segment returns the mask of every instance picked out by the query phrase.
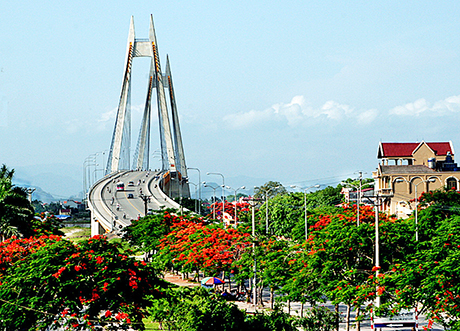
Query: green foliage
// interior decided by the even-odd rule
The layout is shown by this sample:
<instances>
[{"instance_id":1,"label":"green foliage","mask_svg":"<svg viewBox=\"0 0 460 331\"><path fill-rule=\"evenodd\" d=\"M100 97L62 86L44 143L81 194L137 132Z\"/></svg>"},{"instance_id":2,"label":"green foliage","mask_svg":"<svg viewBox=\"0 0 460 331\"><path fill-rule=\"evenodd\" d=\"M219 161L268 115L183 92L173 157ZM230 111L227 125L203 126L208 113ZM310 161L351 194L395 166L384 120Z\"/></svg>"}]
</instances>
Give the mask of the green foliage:
<instances>
[{"instance_id":1,"label":"green foliage","mask_svg":"<svg viewBox=\"0 0 460 331\"><path fill-rule=\"evenodd\" d=\"M38 216L34 217L30 222L30 227L33 232L33 236L52 235L64 235L64 232L61 230L62 226L62 221L52 215L46 216L44 212Z\"/></svg>"},{"instance_id":2,"label":"green foliage","mask_svg":"<svg viewBox=\"0 0 460 331\"><path fill-rule=\"evenodd\" d=\"M170 231L172 224L172 219L169 214L174 210L162 210L160 211L155 211L151 214L136 220L132 220L131 224L123 229L123 238L129 242L132 246L136 246L140 248L145 252L151 252L155 251L160 243L160 239L166 236Z\"/></svg>"},{"instance_id":3,"label":"green foliage","mask_svg":"<svg viewBox=\"0 0 460 331\"><path fill-rule=\"evenodd\" d=\"M137 262L133 259L118 252L118 247L108 242L105 237L97 236L77 245L56 236L6 241L0 247L0 297L2 301L0 308L0 328L8 330L28 330L45 329L50 326L68 326L75 330L84 330L96 323L109 327L118 327L134 324L137 329L143 329L142 317L144 309L148 303L146 296L160 297L156 288L162 284L152 266Z\"/></svg>"},{"instance_id":4,"label":"green foliage","mask_svg":"<svg viewBox=\"0 0 460 331\"><path fill-rule=\"evenodd\" d=\"M305 317L299 320L298 325L302 327L304 331L331 331L336 329L337 313L323 306L315 306L308 310Z\"/></svg>"},{"instance_id":5,"label":"green foliage","mask_svg":"<svg viewBox=\"0 0 460 331\"><path fill-rule=\"evenodd\" d=\"M148 309L151 320L159 321L167 325L170 329L177 330L191 331L235 330L244 330L244 325L245 313L241 311L233 304L226 302L221 295L215 294L199 287L195 288L186 288L182 287L169 289L165 298L158 300L154 300L152 306Z\"/></svg>"},{"instance_id":6,"label":"green foliage","mask_svg":"<svg viewBox=\"0 0 460 331\"><path fill-rule=\"evenodd\" d=\"M284 236L290 238L292 237L292 230L297 223L304 216L303 198L303 194L292 194L278 195L268 201L269 227L269 232L276 236ZM265 232L266 204L265 204L258 210L258 215L261 220L261 225L264 230L260 230Z\"/></svg>"},{"instance_id":7,"label":"green foliage","mask_svg":"<svg viewBox=\"0 0 460 331\"><path fill-rule=\"evenodd\" d=\"M247 328L244 330L269 331L297 331L296 325L298 320L296 318L285 313L280 309L276 309L268 313L256 314L252 316L248 317L247 322L246 320Z\"/></svg>"},{"instance_id":8,"label":"green foliage","mask_svg":"<svg viewBox=\"0 0 460 331\"><path fill-rule=\"evenodd\" d=\"M216 330L239 331L277 331L281 330L288 331L298 330L295 327L296 319L284 313L280 310L276 310L267 314L246 315L244 311L239 310L236 305L224 301L221 295L215 294L202 288L172 288L167 291L166 297L153 301L152 305L148 308L149 314L149 318L154 321L160 321L163 325L167 325L169 329L181 331L212 331Z\"/></svg>"},{"instance_id":9,"label":"green foliage","mask_svg":"<svg viewBox=\"0 0 460 331\"><path fill-rule=\"evenodd\" d=\"M269 199L279 194L283 195L287 193L287 191L283 185L279 182L270 181L259 187L255 188L254 197L254 198L266 200L267 195Z\"/></svg>"},{"instance_id":10,"label":"green foliage","mask_svg":"<svg viewBox=\"0 0 460 331\"><path fill-rule=\"evenodd\" d=\"M341 187L339 184L337 187L327 186L326 188L310 193L309 198L310 201L309 204L312 208L327 206L334 206L342 202L343 197L341 193Z\"/></svg>"},{"instance_id":11,"label":"green foliage","mask_svg":"<svg viewBox=\"0 0 460 331\"><path fill-rule=\"evenodd\" d=\"M427 208L419 212L419 242L415 242L413 234L414 230L413 219L409 219L411 235L412 246L416 246L404 255L404 259L399 259L398 263L394 263L379 280L378 285L382 290L382 294L387 300L383 308L390 310L397 311L402 308L412 308L416 306L422 307L420 313L426 313L429 318L429 325L435 322L453 330L459 328L460 320L460 263L460 216L457 209L460 199L460 193L450 190L440 190L423 194L421 198L421 204Z\"/></svg>"},{"instance_id":12,"label":"green foliage","mask_svg":"<svg viewBox=\"0 0 460 331\"><path fill-rule=\"evenodd\" d=\"M33 229L29 223L33 220L34 212L33 208L28 199L27 191L23 188L17 187L12 184L12 179L14 174L14 170L9 170L4 164L0 169L0 236L2 240L14 236L22 236L27 237L33 235Z\"/></svg>"},{"instance_id":13,"label":"green foliage","mask_svg":"<svg viewBox=\"0 0 460 331\"><path fill-rule=\"evenodd\" d=\"M174 198L174 201L182 205L184 208L189 210L190 211L195 211L198 201L199 200L188 198L181 197L178 197Z\"/></svg>"},{"instance_id":14,"label":"green foliage","mask_svg":"<svg viewBox=\"0 0 460 331\"><path fill-rule=\"evenodd\" d=\"M305 238L305 206L307 211L307 219L309 214L326 211L333 213L338 211L336 204L340 203L342 197L339 185L337 188L327 187L325 189L305 194L302 192L293 193L281 195L277 195L268 201L269 232L274 235L301 240ZM260 208L257 214L260 220L259 225L259 232L265 233L265 223L267 211L267 201Z\"/></svg>"}]
</instances>

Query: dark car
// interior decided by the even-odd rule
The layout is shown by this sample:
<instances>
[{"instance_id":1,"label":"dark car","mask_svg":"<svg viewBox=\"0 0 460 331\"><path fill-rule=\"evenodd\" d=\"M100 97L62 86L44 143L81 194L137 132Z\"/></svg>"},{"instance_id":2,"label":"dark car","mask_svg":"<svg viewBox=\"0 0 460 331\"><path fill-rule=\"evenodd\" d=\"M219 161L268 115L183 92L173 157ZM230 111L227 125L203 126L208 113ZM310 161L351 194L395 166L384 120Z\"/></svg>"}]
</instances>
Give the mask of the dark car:
<instances>
[{"instance_id":1,"label":"dark car","mask_svg":"<svg viewBox=\"0 0 460 331\"><path fill-rule=\"evenodd\" d=\"M130 199L134 198L133 194L131 193L130 192L127 196L128 199Z\"/></svg>"}]
</instances>

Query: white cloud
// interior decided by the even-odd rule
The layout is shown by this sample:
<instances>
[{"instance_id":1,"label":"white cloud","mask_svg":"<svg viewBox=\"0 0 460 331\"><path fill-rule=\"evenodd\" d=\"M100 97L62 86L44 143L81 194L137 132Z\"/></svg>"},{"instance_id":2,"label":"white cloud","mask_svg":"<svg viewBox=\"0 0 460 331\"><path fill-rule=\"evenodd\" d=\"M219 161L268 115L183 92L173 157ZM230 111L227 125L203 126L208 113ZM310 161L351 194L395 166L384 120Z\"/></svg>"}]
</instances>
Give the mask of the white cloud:
<instances>
[{"instance_id":1,"label":"white cloud","mask_svg":"<svg viewBox=\"0 0 460 331\"><path fill-rule=\"evenodd\" d=\"M451 96L443 100L437 101L432 106L429 102L422 98L415 101L416 102L408 103L403 106L398 106L390 110L389 112L391 115L410 116L417 116L428 113L436 115L440 115L448 113L460 112L460 95L458 96Z\"/></svg>"},{"instance_id":2,"label":"white cloud","mask_svg":"<svg viewBox=\"0 0 460 331\"><path fill-rule=\"evenodd\" d=\"M229 123L231 126L240 128L241 127L246 127L252 125L256 123L269 121L274 115L273 109L267 109L263 111L259 111L251 110L247 112L241 112L234 114L229 114L224 117L224 121Z\"/></svg>"},{"instance_id":3,"label":"white cloud","mask_svg":"<svg viewBox=\"0 0 460 331\"><path fill-rule=\"evenodd\" d=\"M445 99L437 102L433 105L432 110L436 112L459 112L460 110L460 95L458 96L452 96Z\"/></svg>"},{"instance_id":4,"label":"white cloud","mask_svg":"<svg viewBox=\"0 0 460 331\"><path fill-rule=\"evenodd\" d=\"M343 105L333 101L327 101L321 108L321 114L325 114L329 119L337 120L341 120L345 116L351 115L352 111L353 113L353 108L347 105Z\"/></svg>"},{"instance_id":5,"label":"white cloud","mask_svg":"<svg viewBox=\"0 0 460 331\"><path fill-rule=\"evenodd\" d=\"M118 108L114 108L106 112L102 113L100 119L97 121L100 122L105 122L114 120L116 116Z\"/></svg>"},{"instance_id":6,"label":"white cloud","mask_svg":"<svg viewBox=\"0 0 460 331\"><path fill-rule=\"evenodd\" d=\"M343 120L351 119L355 120L360 124L367 124L373 121L378 116L378 111L374 109L358 111L354 108L348 105L339 103L331 100L326 102L323 106L316 108L310 106L304 96L296 96L288 103L278 103L262 111L252 110L245 112L241 112L227 115L223 119L228 125L236 129L264 123L285 121L289 127L293 127L311 124L312 119L319 121L332 121L337 123Z\"/></svg>"},{"instance_id":7,"label":"white cloud","mask_svg":"<svg viewBox=\"0 0 460 331\"><path fill-rule=\"evenodd\" d=\"M358 114L357 118L359 123L365 125L372 123L375 120L379 113L377 109L370 109L368 110L361 112L363 113Z\"/></svg>"},{"instance_id":8,"label":"white cloud","mask_svg":"<svg viewBox=\"0 0 460 331\"><path fill-rule=\"evenodd\" d=\"M429 104L425 99L421 98L412 103L407 103L406 105L402 106L398 106L390 110L389 113L395 115L402 115L411 116L418 115L428 110L429 110Z\"/></svg>"}]
</instances>

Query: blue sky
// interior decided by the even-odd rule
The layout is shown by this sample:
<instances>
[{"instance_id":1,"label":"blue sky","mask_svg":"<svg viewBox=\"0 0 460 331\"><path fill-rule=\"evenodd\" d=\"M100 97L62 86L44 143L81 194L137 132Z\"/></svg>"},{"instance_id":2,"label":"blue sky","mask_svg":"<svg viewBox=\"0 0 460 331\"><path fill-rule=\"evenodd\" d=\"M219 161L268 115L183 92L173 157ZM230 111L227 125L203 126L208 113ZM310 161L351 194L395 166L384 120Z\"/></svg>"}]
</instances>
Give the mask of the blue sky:
<instances>
[{"instance_id":1,"label":"blue sky","mask_svg":"<svg viewBox=\"0 0 460 331\"><path fill-rule=\"evenodd\" d=\"M459 146L460 77L460 22L457 17L460 7L457 1L239 1L174 1L20 1L3 4L0 17L0 162L32 177L59 164L59 171L74 179L74 186L57 178L50 193L75 194L82 185L82 165L88 155L109 150L120 92L129 22L133 14L137 38L148 37L149 16L153 14L163 69L167 53L170 58L187 162L187 166L200 168L203 180L219 180L203 174L210 172L221 172L232 186L250 185L241 176L279 181L286 185L306 185L336 183L363 170L369 177L377 165L376 153L379 141L452 141L455 147ZM137 140L142 106L145 96L149 61L137 57L133 64L132 104L133 108L133 145ZM158 122L155 118L151 137L152 155L159 147ZM152 156L151 168L160 167L158 159Z\"/></svg>"}]
</instances>

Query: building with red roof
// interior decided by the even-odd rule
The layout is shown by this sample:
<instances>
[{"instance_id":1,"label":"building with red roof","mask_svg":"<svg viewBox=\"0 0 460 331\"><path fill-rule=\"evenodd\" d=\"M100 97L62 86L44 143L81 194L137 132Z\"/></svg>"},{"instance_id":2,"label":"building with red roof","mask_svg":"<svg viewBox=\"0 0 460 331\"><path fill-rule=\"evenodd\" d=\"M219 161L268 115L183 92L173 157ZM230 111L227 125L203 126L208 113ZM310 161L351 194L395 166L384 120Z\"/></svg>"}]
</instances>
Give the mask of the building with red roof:
<instances>
[{"instance_id":1,"label":"building with red roof","mask_svg":"<svg viewBox=\"0 0 460 331\"><path fill-rule=\"evenodd\" d=\"M398 143L400 142L379 143L377 156L380 161L377 171L373 172L373 176L375 180L375 192L385 198L382 204L381 209L391 214L395 214L400 217L407 217L411 214L415 207L415 198L418 198L422 192L430 191L444 187L459 189L460 169L454 161L454 150L451 142L414 142Z\"/></svg>"}]
</instances>

